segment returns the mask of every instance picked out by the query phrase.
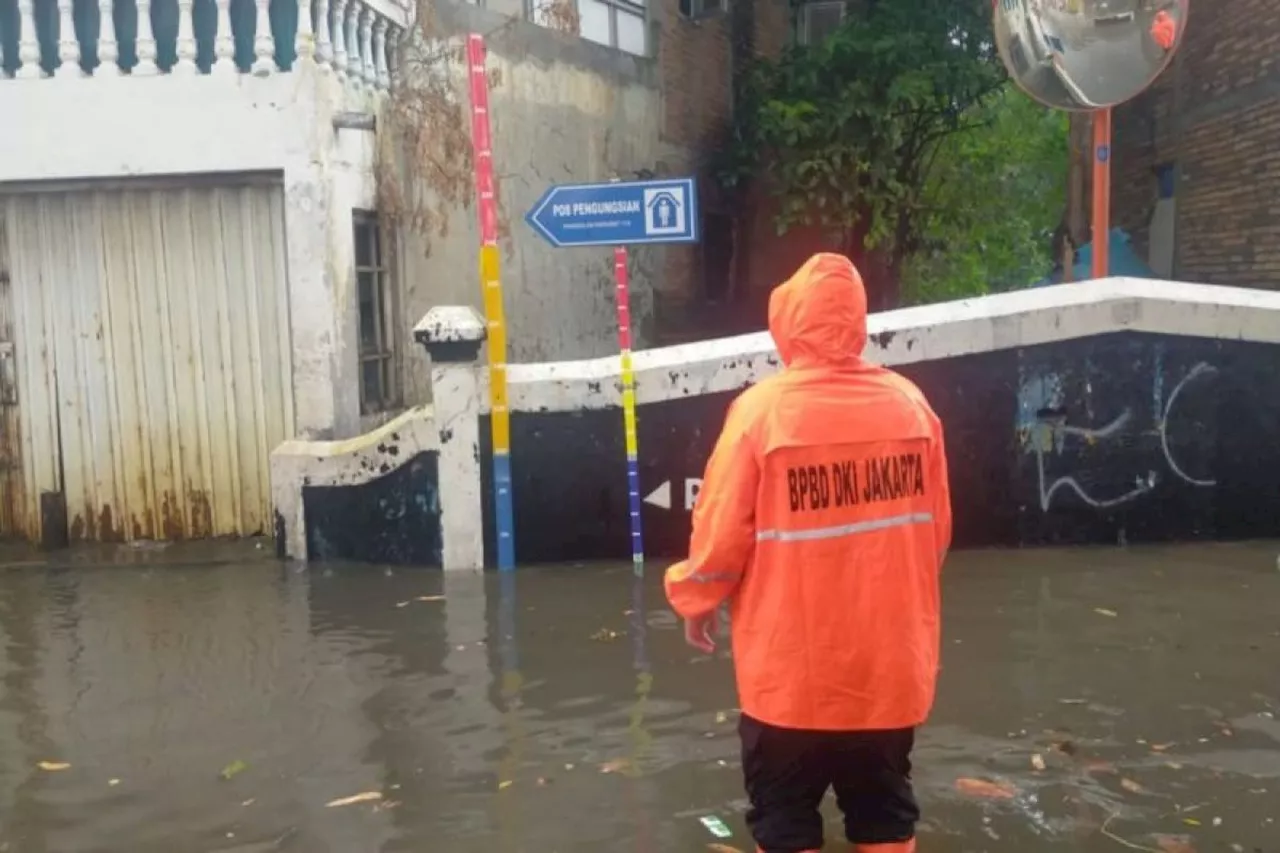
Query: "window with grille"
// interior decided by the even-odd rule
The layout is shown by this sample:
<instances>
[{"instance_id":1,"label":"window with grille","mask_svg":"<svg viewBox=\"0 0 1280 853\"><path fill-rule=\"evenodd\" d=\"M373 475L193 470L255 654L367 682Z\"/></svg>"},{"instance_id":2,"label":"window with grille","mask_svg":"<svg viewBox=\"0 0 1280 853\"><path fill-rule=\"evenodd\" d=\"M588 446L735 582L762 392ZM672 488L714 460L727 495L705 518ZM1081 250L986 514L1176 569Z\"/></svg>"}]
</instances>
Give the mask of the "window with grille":
<instances>
[{"instance_id":1,"label":"window with grille","mask_svg":"<svg viewBox=\"0 0 1280 853\"><path fill-rule=\"evenodd\" d=\"M817 45L832 35L840 26L844 19L846 8L845 0L816 0L802 4L799 11L797 34L799 42L806 45Z\"/></svg>"},{"instance_id":2,"label":"window with grille","mask_svg":"<svg viewBox=\"0 0 1280 853\"><path fill-rule=\"evenodd\" d=\"M354 217L355 266L359 315L359 389L362 414L380 413L396 406L399 401L395 363L395 330L391 279L385 261L386 249L377 217L368 213L359 213Z\"/></svg>"}]
</instances>

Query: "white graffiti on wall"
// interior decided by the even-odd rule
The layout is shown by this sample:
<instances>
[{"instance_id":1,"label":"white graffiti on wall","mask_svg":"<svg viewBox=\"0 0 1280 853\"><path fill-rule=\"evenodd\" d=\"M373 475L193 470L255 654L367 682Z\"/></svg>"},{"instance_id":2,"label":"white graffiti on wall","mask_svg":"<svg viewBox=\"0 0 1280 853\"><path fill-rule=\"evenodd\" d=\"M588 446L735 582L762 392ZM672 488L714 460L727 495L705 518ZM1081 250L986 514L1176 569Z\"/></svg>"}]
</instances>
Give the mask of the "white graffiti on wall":
<instances>
[{"instance_id":1,"label":"white graffiti on wall","mask_svg":"<svg viewBox=\"0 0 1280 853\"><path fill-rule=\"evenodd\" d=\"M1193 477L1186 473L1177 462L1169 446L1168 429L1170 415L1179 396L1186 387L1198 378L1217 375L1218 369L1204 361L1193 366L1173 390L1159 422L1159 431L1162 453L1172 472L1182 480L1192 485L1202 487L1212 487L1217 485L1216 479L1201 479Z\"/></svg>"},{"instance_id":2,"label":"white graffiti on wall","mask_svg":"<svg viewBox=\"0 0 1280 853\"><path fill-rule=\"evenodd\" d=\"M1131 486L1118 494L1104 495L1092 493L1074 476L1066 474L1050 481L1045 457L1063 454L1068 438L1091 445L1116 439L1124 434L1135 416L1129 407L1102 427L1087 427L1067 424L1065 412L1065 393L1061 376L1055 373L1047 373L1032 378L1021 385L1018 398L1018 431L1023 450L1036 456L1040 508L1047 513L1059 491L1070 491L1087 505L1096 509L1106 509L1126 504L1154 490L1160 482L1160 475L1154 468L1134 476ZM1197 379L1215 375L1218 369L1204 361L1194 365L1172 390L1167 401L1161 400L1163 369L1158 357L1154 389L1155 429L1164 461L1174 476L1195 487L1214 487L1216 479L1192 477L1180 464L1171 446L1169 432L1171 417L1184 390Z\"/></svg>"}]
</instances>

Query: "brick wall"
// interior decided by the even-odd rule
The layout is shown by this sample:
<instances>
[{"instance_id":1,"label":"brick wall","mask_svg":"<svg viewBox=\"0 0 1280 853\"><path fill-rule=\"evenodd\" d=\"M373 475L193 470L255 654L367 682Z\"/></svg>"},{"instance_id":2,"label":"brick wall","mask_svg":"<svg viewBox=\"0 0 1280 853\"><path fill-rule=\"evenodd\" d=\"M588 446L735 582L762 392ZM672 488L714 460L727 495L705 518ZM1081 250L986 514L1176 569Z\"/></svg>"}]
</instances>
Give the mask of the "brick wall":
<instances>
[{"instance_id":1,"label":"brick wall","mask_svg":"<svg viewBox=\"0 0 1280 853\"><path fill-rule=\"evenodd\" d=\"M725 140L732 118L734 74L753 54L776 55L790 38L788 0L730 0L725 11L693 20L680 14L680 0L654 0L659 21L658 56L662 87L663 109L662 140L670 145L670 153L661 165L663 174L696 174L699 178L703 211L735 215L726 199L721 199L714 173L716 156ZM669 250L655 293L656 335L666 341L709 336L724 317L721 307L706 304L705 245Z\"/></svg>"},{"instance_id":2,"label":"brick wall","mask_svg":"<svg viewBox=\"0 0 1280 853\"><path fill-rule=\"evenodd\" d=\"M1148 224L1157 198L1154 168L1161 163L1177 164L1174 275L1179 279L1280 289L1280 132L1280 9L1273 0L1197 0L1192 7L1185 41L1174 63L1148 92L1116 111L1113 186L1113 222L1131 231L1140 252L1146 254Z\"/></svg>"}]
</instances>

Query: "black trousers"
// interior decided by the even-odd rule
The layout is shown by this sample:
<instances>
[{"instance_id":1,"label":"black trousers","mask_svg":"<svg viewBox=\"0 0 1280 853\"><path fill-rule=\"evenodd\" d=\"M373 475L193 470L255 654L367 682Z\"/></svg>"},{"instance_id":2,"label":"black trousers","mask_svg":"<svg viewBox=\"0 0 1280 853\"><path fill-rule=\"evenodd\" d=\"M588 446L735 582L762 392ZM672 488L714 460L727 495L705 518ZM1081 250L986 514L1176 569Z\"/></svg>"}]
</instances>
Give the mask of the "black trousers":
<instances>
[{"instance_id":1,"label":"black trousers","mask_svg":"<svg viewBox=\"0 0 1280 853\"><path fill-rule=\"evenodd\" d=\"M785 729L763 723L743 714L739 724L745 785L750 802L747 821L756 842L765 853L795 853L822 848L824 840L820 804L828 788L834 788L839 808L843 812L847 839L854 844L882 844L910 841L914 836L919 814L910 779L915 729L837 732Z\"/></svg>"}]
</instances>

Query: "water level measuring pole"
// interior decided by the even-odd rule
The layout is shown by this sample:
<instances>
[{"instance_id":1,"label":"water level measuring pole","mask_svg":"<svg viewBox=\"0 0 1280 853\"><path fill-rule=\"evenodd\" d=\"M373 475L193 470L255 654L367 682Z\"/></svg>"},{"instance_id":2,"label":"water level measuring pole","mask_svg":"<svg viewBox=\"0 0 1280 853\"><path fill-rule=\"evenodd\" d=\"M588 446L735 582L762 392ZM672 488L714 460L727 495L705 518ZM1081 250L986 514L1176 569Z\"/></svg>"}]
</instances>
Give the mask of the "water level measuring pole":
<instances>
[{"instance_id":1,"label":"water level measuring pole","mask_svg":"<svg viewBox=\"0 0 1280 853\"><path fill-rule=\"evenodd\" d=\"M495 525L497 536L497 563L500 571L512 571L515 564L513 509L510 457L510 427L507 379L507 346L500 269L500 256L497 241L497 215L490 129L488 80L486 70L486 51L483 35L469 34L466 47L472 115L473 158L481 241L479 256L479 271L487 333Z\"/></svg>"},{"instance_id":2,"label":"water level measuring pole","mask_svg":"<svg viewBox=\"0 0 1280 853\"><path fill-rule=\"evenodd\" d=\"M643 576L644 553L641 508L642 504L638 452L636 393L632 350L634 337L630 308L629 247L652 244L697 243L699 219L696 180L690 177L684 177L555 185L549 188L526 214L526 222L554 248L593 247L613 247L622 404L627 476L627 504L634 576Z\"/></svg>"},{"instance_id":3,"label":"water level measuring pole","mask_svg":"<svg viewBox=\"0 0 1280 853\"><path fill-rule=\"evenodd\" d=\"M614 269L615 273L623 416L633 568L634 575L643 575L644 555L641 512L635 384L632 360L632 343L629 289L628 252L625 246L614 247Z\"/></svg>"}]
</instances>

